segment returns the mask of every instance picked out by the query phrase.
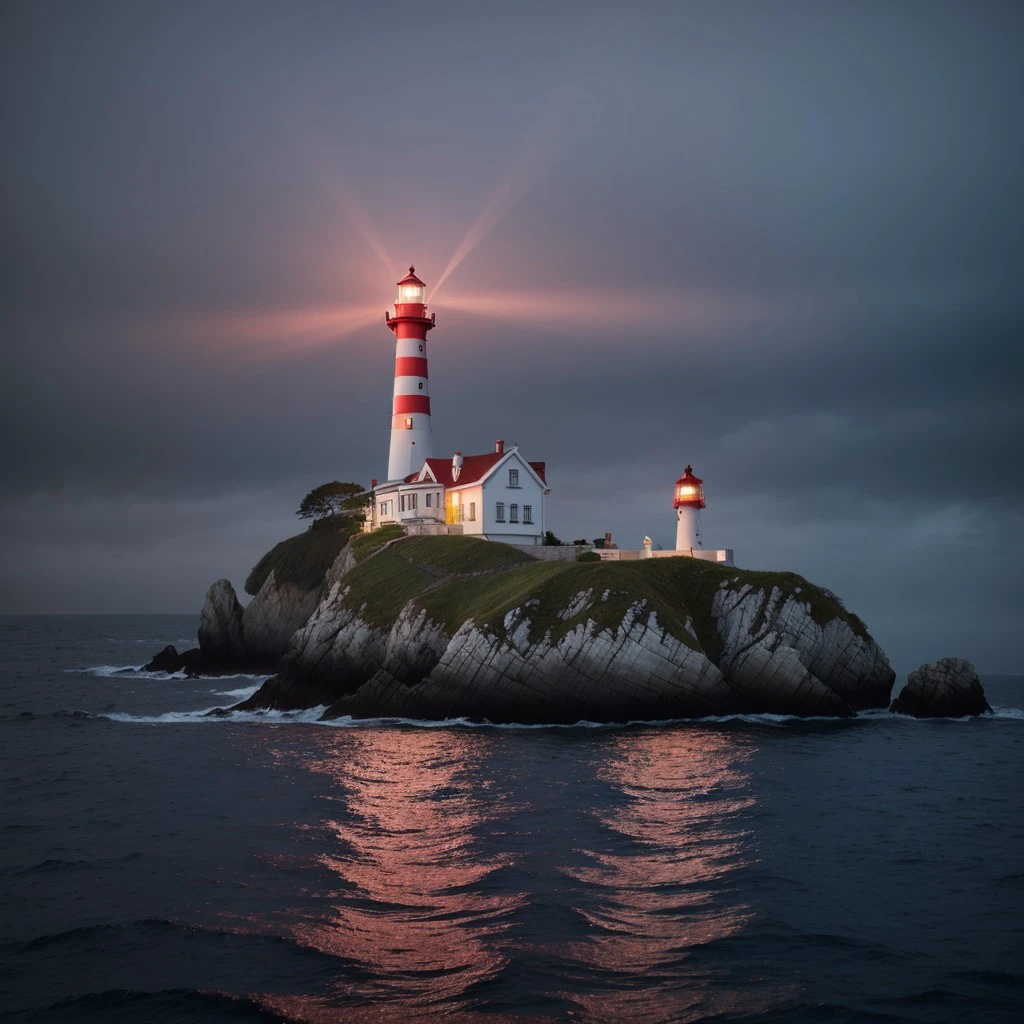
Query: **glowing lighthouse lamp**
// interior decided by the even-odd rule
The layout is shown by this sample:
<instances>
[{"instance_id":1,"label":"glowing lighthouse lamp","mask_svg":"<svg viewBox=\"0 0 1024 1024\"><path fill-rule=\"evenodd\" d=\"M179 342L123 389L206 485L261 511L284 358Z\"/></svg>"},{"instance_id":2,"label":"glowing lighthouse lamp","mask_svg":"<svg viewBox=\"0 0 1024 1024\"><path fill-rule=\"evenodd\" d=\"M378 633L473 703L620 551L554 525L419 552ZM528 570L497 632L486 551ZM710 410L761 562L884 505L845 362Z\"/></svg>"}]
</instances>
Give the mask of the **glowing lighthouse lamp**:
<instances>
[{"instance_id":1,"label":"glowing lighthouse lamp","mask_svg":"<svg viewBox=\"0 0 1024 1024\"><path fill-rule=\"evenodd\" d=\"M700 513L706 506L701 479L693 475L692 466L687 465L682 477L676 481L673 505L677 515L676 551L692 551L702 549Z\"/></svg>"},{"instance_id":2,"label":"glowing lighthouse lamp","mask_svg":"<svg viewBox=\"0 0 1024 1024\"><path fill-rule=\"evenodd\" d=\"M419 470L426 459L432 457L432 438L428 379L427 332L435 326L435 315L427 316L425 299L426 285L415 275L414 267L410 266L409 273L398 282L398 299L395 305L395 316L385 313L385 322L396 338L396 352L388 480L400 480Z\"/></svg>"}]
</instances>

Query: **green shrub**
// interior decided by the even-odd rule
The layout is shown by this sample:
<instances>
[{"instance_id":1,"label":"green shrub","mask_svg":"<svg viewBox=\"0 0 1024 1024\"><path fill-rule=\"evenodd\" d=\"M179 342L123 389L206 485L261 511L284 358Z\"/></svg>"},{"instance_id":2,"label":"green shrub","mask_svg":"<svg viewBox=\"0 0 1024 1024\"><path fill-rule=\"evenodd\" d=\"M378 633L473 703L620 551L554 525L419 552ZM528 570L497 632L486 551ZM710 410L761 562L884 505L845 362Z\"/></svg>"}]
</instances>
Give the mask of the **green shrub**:
<instances>
[{"instance_id":1,"label":"green shrub","mask_svg":"<svg viewBox=\"0 0 1024 1024\"><path fill-rule=\"evenodd\" d=\"M576 562L600 562L601 560L600 556L594 551L587 550L578 553L576 557Z\"/></svg>"},{"instance_id":2,"label":"green shrub","mask_svg":"<svg viewBox=\"0 0 1024 1024\"><path fill-rule=\"evenodd\" d=\"M291 583L307 591L314 590L319 586L336 557L352 535L362 529L362 522L349 516L339 515L319 520L301 534L279 543L263 556L249 574L245 584L245 591L251 595L257 594L270 572L274 571L276 584Z\"/></svg>"}]
</instances>

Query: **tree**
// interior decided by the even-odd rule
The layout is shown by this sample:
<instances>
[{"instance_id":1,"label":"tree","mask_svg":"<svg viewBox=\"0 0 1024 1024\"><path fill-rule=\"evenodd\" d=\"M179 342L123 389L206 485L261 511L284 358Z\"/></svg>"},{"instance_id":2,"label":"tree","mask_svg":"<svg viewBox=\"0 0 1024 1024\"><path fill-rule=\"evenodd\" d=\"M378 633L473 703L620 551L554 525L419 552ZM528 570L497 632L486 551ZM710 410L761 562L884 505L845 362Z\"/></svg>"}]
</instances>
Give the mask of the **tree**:
<instances>
[{"instance_id":1,"label":"tree","mask_svg":"<svg viewBox=\"0 0 1024 1024\"><path fill-rule=\"evenodd\" d=\"M562 546L562 541L556 537L551 530L547 530L544 535L543 544L545 546Z\"/></svg>"},{"instance_id":2,"label":"tree","mask_svg":"<svg viewBox=\"0 0 1024 1024\"><path fill-rule=\"evenodd\" d=\"M369 499L370 493L357 483L335 481L320 485L309 492L302 500L296 514L301 518L317 521L336 515L351 516L358 515Z\"/></svg>"}]
</instances>

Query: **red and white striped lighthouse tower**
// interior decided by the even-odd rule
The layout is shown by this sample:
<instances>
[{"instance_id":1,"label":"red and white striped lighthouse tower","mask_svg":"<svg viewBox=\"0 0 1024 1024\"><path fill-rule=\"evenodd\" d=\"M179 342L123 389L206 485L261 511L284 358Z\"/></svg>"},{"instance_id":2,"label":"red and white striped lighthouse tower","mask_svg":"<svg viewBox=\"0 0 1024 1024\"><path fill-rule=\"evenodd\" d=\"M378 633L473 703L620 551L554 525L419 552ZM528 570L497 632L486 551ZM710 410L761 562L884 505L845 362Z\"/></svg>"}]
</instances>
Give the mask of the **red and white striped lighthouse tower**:
<instances>
[{"instance_id":1,"label":"red and white striped lighthouse tower","mask_svg":"<svg viewBox=\"0 0 1024 1024\"><path fill-rule=\"evenodd\" d=\"M399 291L394 316L386 313L384 319L396 338L396 352L388 480L402 479L421 468L425 459L432 457L432 441L430 403L428 383L427 333L435 324L435 315L427 316L425 298L425 284L414 274L414 267L410 266L408 274L397 283Z\"/></svg>"}]
</instances>

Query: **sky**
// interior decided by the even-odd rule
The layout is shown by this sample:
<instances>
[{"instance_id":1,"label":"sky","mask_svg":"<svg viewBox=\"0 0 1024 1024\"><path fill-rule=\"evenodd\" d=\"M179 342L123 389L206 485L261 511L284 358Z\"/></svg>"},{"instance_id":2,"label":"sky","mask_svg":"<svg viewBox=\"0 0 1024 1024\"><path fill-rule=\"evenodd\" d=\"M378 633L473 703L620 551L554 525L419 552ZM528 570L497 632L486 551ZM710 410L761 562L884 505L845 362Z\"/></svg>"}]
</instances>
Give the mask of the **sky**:
<instances>
[{"instance_id":1,"label":"sky","mask_svg":"<svg viewBox=\"0 0 1024 1024\"><path fill-rule=\"evenodd\" d=\"M1022 671L1022 359L1024 259L1022 6L1017 3L384 3L9 3L0 9L0 305L3 341L0 612L199 612L207 585L221 576L240 584L264 550L303 527L293 514L303 493L325 480L386 477L394 342L382 319L409 264L429 284L434 454L489 451L499 437L549 466L548 523L563 540L612 534L621 547L675 543L671 487L688 462L705 481L704 543L734 548L739 566L793 570L832 590L863 618L900 673L941 656L969 657L983 673Z\"/></svg>"}]
</instances>

